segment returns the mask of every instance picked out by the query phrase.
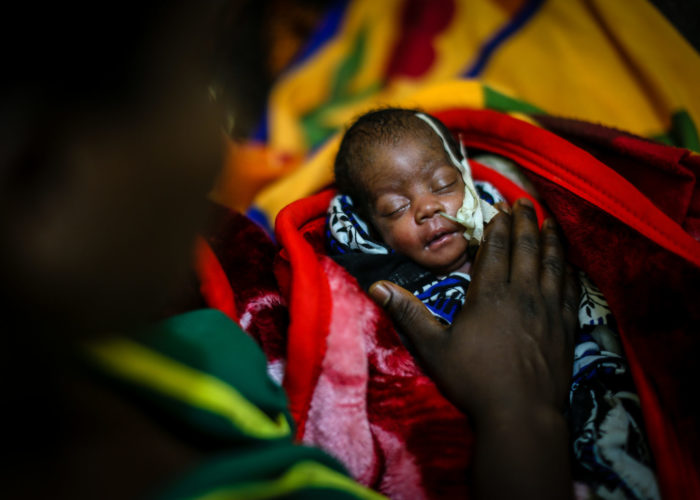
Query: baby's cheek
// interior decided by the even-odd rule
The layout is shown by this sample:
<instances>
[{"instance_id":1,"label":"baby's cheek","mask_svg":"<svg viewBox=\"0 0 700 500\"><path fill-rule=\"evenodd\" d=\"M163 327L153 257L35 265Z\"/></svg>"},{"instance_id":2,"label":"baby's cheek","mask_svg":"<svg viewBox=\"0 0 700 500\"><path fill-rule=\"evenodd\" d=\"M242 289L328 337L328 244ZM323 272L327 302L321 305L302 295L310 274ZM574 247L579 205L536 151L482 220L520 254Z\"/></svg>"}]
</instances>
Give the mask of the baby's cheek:
<instances>
[{"instance_id":1,"label":"baby's cheek","mask_svg":"<svg viewBox=\"0 0 700 500\"><path fill-rule=\"evenodd\" d=\"M370 224L379 239L388 244L389 232L389 226L376 218L377 217L369 217Z\"/></svg>"},{"instance_id":2,"label":"baby's cheek","mask_svg":"<svg viewBox=\"0 0 700 500\"><path fill-rule=\"evenodd\" d=\"M462 184L461 182L461 188L457 190L454 197L451 199L453 200L451 208L456 212L462 206L464 198L464 191L465 191L463 182Z\"/></svg>"},{"instance_id":3,"label":"baby's cheek","mask_svg":"<svg viewBox=\"0 0 700 500\"><path fill-rule=\"evenodd\" d=\"M397 224L393 229L391 237L392 242L387 242L392 248L406 255L413 256L413 253L422 249L423 245L421 244L415 227L407 223L405 224Z\"/></svg>"},{"instance_id":4,"label":"baby's cheek","mask_svg":"<svg viewBox=\"0 0 700 500\"><path fill-rule=\"evenodd\" d=\"M391 221L381 220L383 221L378 221L374 224L378 231L380 237L384 243L393 249L398 251L402 251L402 244L404 231L401 230L401 224L396 221Z\"/></svg>"}]
</instances>

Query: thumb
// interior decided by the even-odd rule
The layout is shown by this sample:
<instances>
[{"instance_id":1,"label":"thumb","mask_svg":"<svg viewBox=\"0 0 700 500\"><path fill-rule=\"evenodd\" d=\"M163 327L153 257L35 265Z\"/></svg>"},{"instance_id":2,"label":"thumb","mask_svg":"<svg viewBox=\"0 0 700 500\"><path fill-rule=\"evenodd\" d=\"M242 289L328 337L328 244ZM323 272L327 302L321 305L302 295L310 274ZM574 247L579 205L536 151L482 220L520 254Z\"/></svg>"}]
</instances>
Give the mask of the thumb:
<instances>
[{"instance_id":1,"label":"thumb","mask_svg":"<svg viewBox=\"0 0 700 500\"><path fill-rule=\"evenodd\" d=\"M416 297L408 291L401 287L388 281L379 281L372 284L369 289L369 294L373 300L385 309L391 318L396 328L409 338L422 354L427 354L424 348L429 341L434 341L443 336L445 327L437 321L424 304Z\"/></svg>"}]
</instances>

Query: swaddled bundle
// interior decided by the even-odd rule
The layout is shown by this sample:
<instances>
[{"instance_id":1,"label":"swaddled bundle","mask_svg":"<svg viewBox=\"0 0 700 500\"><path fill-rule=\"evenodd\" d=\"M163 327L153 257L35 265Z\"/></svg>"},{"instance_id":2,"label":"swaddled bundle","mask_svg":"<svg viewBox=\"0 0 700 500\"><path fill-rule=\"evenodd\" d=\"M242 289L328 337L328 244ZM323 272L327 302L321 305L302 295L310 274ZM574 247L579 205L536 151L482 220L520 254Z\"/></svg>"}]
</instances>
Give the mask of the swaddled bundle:
<instances>
[{"instance_id":1,"label":"swaddled bundle","mask_svg":"<svg viewBox=\"0 0 700 500\"><path fill-rule=\"evenodd\" d=\"M680 499L700 493L692 450L697 450L699 419L693 407L685 405L693 389L684 385L697 359L698 346L693 333L699 331L700 244L685 232L698 227L697 190L691 172L700 170L697 156L591 124L540 119L560 135L495 112L461 109L442 113L439 118L472 149L499 155L519 164L559 222L572 264L584 270L608 300L612 316L603 308L594 315L599 294L591 293L580 307L595 344L582 341L576 364L585 383L589 369L615 377L614 364L595 365L600 352L616 350L605 330L594 323L615 318L606 328L618 331L641 404L644 421L634 420L646 429L664 497ZM400 341L386 315L362 291L355 279L326 255L325 234L327 211L335 192L327 190L289 205L276 220L276 236L282 247L274 266L282 295L289 306L290 328L260 340L270 348L270 371L283 376L300 440L325 448L342 461L355 478L395 498L439 498L467 496L472 439L466 418L443 398ZM607 433L615 415L635 398L625 398L625 386L607 383L612 395L620 395L613 411L591 403L590 408L606 409L593 414L585 411L573 432L591 439L590 443L610 444L608 437L617 436L634 448L634 433ZM490 182L511 202L527 194L515 183L472 160L473 177ZM593 489L623 491L628 478L611 476L611 481ZM598 455L611 463L625 455ZM580 396L587 396L586 383L578 385ZM533 200L541 223L543 209ZM577 488L582 497L589 489ZM579 399L572 404L585 408Z\"/></svg>"},{"instance_id":2,"label":"swaddled bundle","mask_svg":"<svg viewBox=\"0 0 700 500\"><path fill-rule=\"evenodd\" d=\"M384 109L364 115L348 130L338 153L336 172L343 187L349 170L355 182L363 183L362 189L347 189L364 201L364 206L355 204L348 194L337 194L329 205L326 235L330 255L353 275L365 290L377 280L389 280L409 290L441 321L450 324L464 303L469 282L469 261L443 275L435 273L433 269L443 269L451 254L443 255L446 245L450 245L449 230L441 221L442 216L458 224L459 230L472 248L482 240L485 220L490 220L496 212L492 203L505 201L497 189L488 182L473 180L463 146L459 160L454 142L440 122L426 114L397 109ZM583 295L576 338L573 380L570 391L571 434L576 465L575 476L602 495L616 492L631 498L659 498L658 488L651 467L651 457L642 428L641 410L607 302L590 280L582 273ZM440 171L450 164L462 176L462 184ZM415 117L430 126L427 136L422 135ZM363 155L358 155L352 150L358 138L362 139ZM411 246L412 238L425 245L422 249ZM391 124L397 129L392 134L385 130ZM379 126L383 127L384 137L376 132ZM464 192L451 193L451 186ZM468 248L452 244L466 253ZM396 249L387 241L398 242Z\"/></svg>"}]
</instances>

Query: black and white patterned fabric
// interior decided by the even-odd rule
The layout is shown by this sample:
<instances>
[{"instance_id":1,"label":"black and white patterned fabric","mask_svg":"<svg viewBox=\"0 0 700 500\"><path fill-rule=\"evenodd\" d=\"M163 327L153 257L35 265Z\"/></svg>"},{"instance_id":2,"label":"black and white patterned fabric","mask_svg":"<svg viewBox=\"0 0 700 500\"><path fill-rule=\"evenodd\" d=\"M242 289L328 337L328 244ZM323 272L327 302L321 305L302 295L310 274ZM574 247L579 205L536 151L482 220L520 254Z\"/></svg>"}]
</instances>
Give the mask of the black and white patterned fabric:
<instances>
[{"instance_id":1,"label":"black and white patterned fabric","mask_svg":"<svg viewBox=\"0 0 700 500\"><path fill-rule=\"evenodd\" d=\"M327 229L327 240L332 254L358 253L379 255L392 253L393 250L381 242L371 237L369 233L369 228L367 224L358 214L351 198L347 195L339 194L332 199L328 210Z\"/></svg>"},{"instance_id":2,"label":"black and white patterned fabric","mask_svg":"<svg viewBox=\"0 0 700 500\"><path fill-rule=\"evenodd\" d=\"M572 384L570 390L570 423L575 470L574 477L588 485L591 498L614 499L659 499L660 495L653 469L653 462L644 432L641 407L616 329L613 315L603 295L582 271L580 279L582 289L579 310L579 329L576 335Z\"/></svg>"}]
</instances>

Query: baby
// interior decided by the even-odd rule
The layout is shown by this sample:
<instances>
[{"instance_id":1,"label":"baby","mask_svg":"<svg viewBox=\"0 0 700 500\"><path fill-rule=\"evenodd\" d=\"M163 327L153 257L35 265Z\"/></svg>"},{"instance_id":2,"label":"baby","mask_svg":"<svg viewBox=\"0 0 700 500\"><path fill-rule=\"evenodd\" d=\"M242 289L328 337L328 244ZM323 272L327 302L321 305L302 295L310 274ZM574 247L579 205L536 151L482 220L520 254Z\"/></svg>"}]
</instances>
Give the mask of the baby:
<instances>
[{"instance_id":1,"label":"baby","mask_svg":"<svg viewBox=\"0 0 700 500\"><path fill-rule=\"evenodd\" d=\"M328 239L332 256L355 276L365 289L380 278L392 281L415 293L439 320L450 323L462 304L469 281L470 249L476 248L482 238L484 226L497 212L492 203L505 201L491 184L473 181L466 156L447 129L439 120L416 110L390 108L371 112L362 116L345 134L335 161L336 184L341 194L334 199L329 210Z\"/></svg>"},{"instance_id":2,"label":"baby","mask_svg":"<svg viewBox=\"0 0 700 500\"><path fill-rule=\"evenodd\" d=\"M377 280L390 280L415 294L440 321L450 324L465 301L472 251L482 240L484 226L497 212L493 205L505 201L492 185L472 180L466 155L444 125L433 117L416 110L390 108L370 112L359 118L346 132L335 161L336 184L340 194L333 199L328 210L327 239L331 256L354 276L365 290ZM651 458L642 428L639 404L617 336L614 320L605 299L582 273L582 297L579 315L580 325L575 341L574 371L570 391L570 433L576 478L585 485L586 495L621 498L658 498L658 488L651 467Z\"/></svg>"}]
</instances>

